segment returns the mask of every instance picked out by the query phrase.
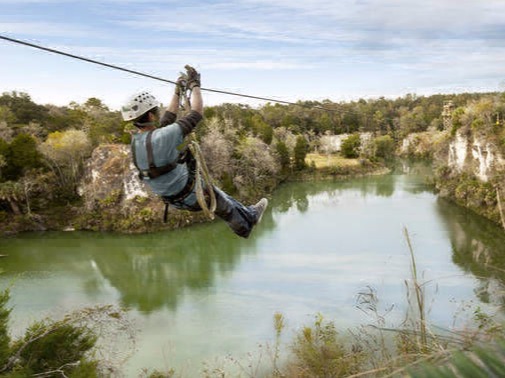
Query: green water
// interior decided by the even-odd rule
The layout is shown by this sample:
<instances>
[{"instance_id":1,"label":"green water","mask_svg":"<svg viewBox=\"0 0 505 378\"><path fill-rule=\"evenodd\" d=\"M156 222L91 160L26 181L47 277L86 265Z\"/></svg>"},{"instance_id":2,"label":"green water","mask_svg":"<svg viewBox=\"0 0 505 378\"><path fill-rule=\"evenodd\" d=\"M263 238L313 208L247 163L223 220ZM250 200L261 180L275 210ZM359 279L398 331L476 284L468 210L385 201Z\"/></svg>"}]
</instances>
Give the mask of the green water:
<instances>
[{"instance_id":1,"label":"green water","mask_svg":"<svg viewBox=\"0 0 505 378\"><path fill-rule=\"evenodd\" d=\"M395 307L388 317L388 324L399 324L405 313L405 280L410 278L410 257L403 233L404 226L408 229L415 251L419 273L425 281L429 303L429 318L436 325L447 328L463 324L477 305L489 313L501 312L499 306L504 302L505 264L505 234L500 228L481 218L436 197L425 185L421 176L412 171L408 174L366 178L343 182L296 183L283 186L274 195L261 224L248 241L236 237L219 221L177 231L137 236L71 232L31 234L0 240L0 254L9 255L0 260L0 289L11 285L13 313L12 332L18 336L27 324L46 315L57 316L77 308L99 304L116 304L128 307L128 315L138 330L135 348L125 367L128 376L135 376L142 367L165 369L172 367L190 377L202 370L204 361L210 366L220 365L227 354L246 359L248 352L257 353L260 344L271 342L274 335L272 318L275 312L281 311L287 318L286 342L296 329L312 321L319 312L343 329L373 321L356 307L357 294L370 286L377 290L380 308Z\"/></svg>"}]
</instances>

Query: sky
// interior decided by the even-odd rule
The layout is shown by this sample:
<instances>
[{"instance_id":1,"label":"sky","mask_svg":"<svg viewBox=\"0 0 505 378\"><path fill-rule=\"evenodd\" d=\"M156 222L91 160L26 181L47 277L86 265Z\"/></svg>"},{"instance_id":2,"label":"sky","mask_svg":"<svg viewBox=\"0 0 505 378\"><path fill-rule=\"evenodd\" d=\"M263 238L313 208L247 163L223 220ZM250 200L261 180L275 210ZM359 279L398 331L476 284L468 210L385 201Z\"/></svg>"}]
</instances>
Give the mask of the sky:
<instances>
[{"instance_id":1,"label":"sky","mask_svg":"<svg viewBox=\"0 0 505 378\"><path fill-rule=\"evenodd\" d=\"M420 94L505 91L505 0L244 0L230 1L196 0L175 1L127 0L76 1L58 0L0 0L0 34L99 61L174 80L187 63L201 71L203 87L288 101L309 100L351 101L360 98L371 99L380 97L393 98L409 93ZM20 91L28 93L36 103L66 105L73 101L81 103L96 96L112 109L117 109L135 92L148 90L165 104L173 92L173 85L52 54L0 40L0 92ZM228 102L260 105L265 103L234 96L204 92L204 103L210 105Z\"/></svg>"}]
</instances>

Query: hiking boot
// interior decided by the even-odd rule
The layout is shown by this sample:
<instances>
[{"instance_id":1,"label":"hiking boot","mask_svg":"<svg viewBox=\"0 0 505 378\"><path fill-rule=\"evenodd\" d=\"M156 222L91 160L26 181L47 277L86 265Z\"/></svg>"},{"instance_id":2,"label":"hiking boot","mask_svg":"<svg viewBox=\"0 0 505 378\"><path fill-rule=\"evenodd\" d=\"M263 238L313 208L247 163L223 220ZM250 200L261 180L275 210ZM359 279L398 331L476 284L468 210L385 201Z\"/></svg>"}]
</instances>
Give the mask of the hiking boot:
<instances>
[{"instance_id":1,"label":"hiking boot","mask_svg":"<svg viewBox=\"0 0 505 378\"><path fill-rule=\"evenodd\" d=\"M257 217L255 223L255 225L260 223L263 215L268 205L268 201L266 198L262 198L261 200L254 205L252 206L257 212Z\"/></svg>"}]
</instances>

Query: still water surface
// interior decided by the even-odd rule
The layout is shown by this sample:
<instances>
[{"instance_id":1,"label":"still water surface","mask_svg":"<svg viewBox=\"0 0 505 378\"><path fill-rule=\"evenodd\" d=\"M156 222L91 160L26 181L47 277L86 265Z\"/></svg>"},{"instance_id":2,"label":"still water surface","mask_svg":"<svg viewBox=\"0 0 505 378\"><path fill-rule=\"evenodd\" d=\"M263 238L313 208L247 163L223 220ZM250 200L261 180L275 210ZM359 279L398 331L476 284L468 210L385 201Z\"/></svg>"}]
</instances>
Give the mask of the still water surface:
<instances>
[{"instance_id":1,"label":"still water surface","mask_svg":"<svg viewBox=\"0 0 505 378\"><path fill-rule=\"evenodd\" d=\"M282 186L274 195L261 224L248 240L236 238L221 221L176 231L136 236L89 233L49 233L24 235L0 241L0 252L9 256L0 260L0 288L11 286L13 312L12 331L17 336L31 322L44 316L57 316L80 307L111 303L125 306L138 331L135 352L126 365L127 376L135 376L142 367L165 369L172 367L191 376L202 369L202 361L212 365L228 354L241 358L258 349L258 344L271 342L274 335L272 318L275 312L282 312L287 319L286 342L297 328L312 321L318 312L344 329L373 321L356 307L357 294L370 286L377 291L380 309L395 306L388 318L389 325L398 325L405 313L405 280L410 278L410 256L403 233L404 226L408 229L414 248L419 272L425 280L430 308L430 321L439 326L449 328L455 323L461 325L477 305L489 313L499 312L504 299L505 267L505 234L496 225L436 197L425 185L422 177L413 170L408 174L362 178L344 182L299 183Z\"/></svg>"}]
</instances>

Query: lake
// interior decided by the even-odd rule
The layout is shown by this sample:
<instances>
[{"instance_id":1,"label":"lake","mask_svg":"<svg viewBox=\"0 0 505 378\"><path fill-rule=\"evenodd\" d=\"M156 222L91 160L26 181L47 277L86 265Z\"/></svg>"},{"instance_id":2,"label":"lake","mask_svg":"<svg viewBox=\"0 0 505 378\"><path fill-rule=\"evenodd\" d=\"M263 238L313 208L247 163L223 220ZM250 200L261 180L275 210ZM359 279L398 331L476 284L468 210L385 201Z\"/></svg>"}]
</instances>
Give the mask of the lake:
<instances>
[{"instance_id":1,"label":"lake","mask_svg":"<svg viewBox=\"0 0 505 378\"><path fill-rule=\"evenodd\" d=\"M478 216L437 197L426 185L422 171L412 168L398 174L361 178L342 182L286 183L275 192L262 222L247 241L236 237L221 220L180 230L146 235L128 235L76 232L30 233L0 240L0 253L8 256L0 260L0 288L11 287L12 334L18 336L28 324L45 316L61 317L64 313L83 307L109 303L124 306L137 332L135 346L116 345L119 354L132 354L125 366L126 376L137 376L141 368L173 369L190 377L207 366L222 366L228 354L240 360L249 358L274 339L273 317L276 312L283 313L288 323L283 339L287 344L301 325L311 324L319 313L336 324L341 331L375 321L357 307L358 293L373 289L379 299L379 309L394 308L387 317L387 325L399 326L407 308L405 281L411 279L410 254L404 233L406 227L410 236L421 281L425 281L430 323L446 329L465 325L477 307L490 314L501 314L500 305L504 302L505 264L505 233L497 226Z\"/></svg>"}]
</instances>

